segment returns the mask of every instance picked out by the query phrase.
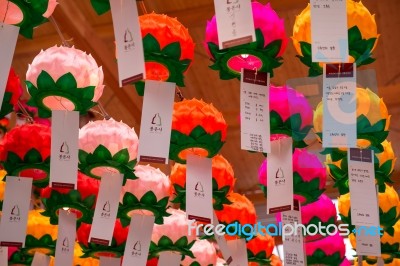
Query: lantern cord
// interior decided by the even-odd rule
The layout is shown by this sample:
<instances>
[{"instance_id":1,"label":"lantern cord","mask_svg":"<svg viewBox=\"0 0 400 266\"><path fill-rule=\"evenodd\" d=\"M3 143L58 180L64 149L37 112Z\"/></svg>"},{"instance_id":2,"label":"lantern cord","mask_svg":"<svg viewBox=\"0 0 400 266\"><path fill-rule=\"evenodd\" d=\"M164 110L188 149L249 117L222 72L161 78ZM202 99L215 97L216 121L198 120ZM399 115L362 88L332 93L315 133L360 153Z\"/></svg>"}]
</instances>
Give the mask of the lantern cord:
<instances>
[{"instance_id":1,"label":"lantern cord","mask_svg":"<svg viewBox=\"0 0 400 266\"><path fill-rule=\"evenodd\" d=\"M9 5L10 1L7 1L6 11L5 12L4 17L2 22L4 23L7 16L8 11L9 9Z\"/></svg>"},{"instance_id":2,"label":"lantern cord","mask_svg":"<svg viewBox=\"0 0 400 266\"><path fill-rule=\"evenodd\" d=\"M139 6L143 14L148 14L144 1L145 0L139 0L139 1L137 0Z\"/></svg>"},{"instance_id":3,"label":"lantern cord","mask_svg":"<svg viewBox=\"0 0 400 266\"><path fill-rule=\"evenodd\" d=\"M179 97L180 101L183 101L184 99L183 95L179 87L177 85L176 88L176 95Z\"/></svg>"},{"instance_id":4,"label":"lantern cord","mask_svg":"<svg viewBox=\"0 0 400 266\"><path fill-rule=\"evenodd\" d=\"M34 122L32 117L31 116L27 111L23 105L22 104L20 100L19 99L17 103L18 105L18 106L25 117L27 122L30 124L34 124L32 123Z\"/></svg>"},{"instance_id":5,"label":"lantern cord","mask_svg":"<svg viewBox=\"0 0 400 266\"><path fill-rule=\"evenodd\" d=\"M103 105L98 101L98 106L102 116L107 120L109 120L111 117L106 111Z\"/></svg>"},{"instance_id":6,"label":"lantern cord","mask_svg":"<svg viewBox=\"0 0 400 266\"><path fill-rule=\"evenodd\" d=\"M51 17L50 15L49 20L53 25L55 29L61 40L63 46L67 47L71 47L68 42L65 38L60 29L57 22L56 21L52 15Z\"/></svg>"}]
</instances>

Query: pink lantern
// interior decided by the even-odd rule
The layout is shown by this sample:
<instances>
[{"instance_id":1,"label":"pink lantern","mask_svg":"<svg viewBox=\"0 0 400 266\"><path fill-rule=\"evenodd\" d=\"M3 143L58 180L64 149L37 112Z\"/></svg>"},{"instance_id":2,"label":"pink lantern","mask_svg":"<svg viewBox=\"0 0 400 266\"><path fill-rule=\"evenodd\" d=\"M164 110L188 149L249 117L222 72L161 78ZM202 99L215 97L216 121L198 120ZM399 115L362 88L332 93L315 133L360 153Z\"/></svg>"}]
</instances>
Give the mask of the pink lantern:
<instances>
[{"instance_id":1,"label":"pink lantern","mask_svg":"<svg viewBox=\"0 0 400 266\"><path fill-rule=\"evenodd\" d=\"M185 258L181 263L182 266L203 265L215 265L217 262L217 257L216 250L212 243L211 243L207 240L203 240L197 239L194 244L190 250L192 251L195 257L194 259L187 256Z\"/></svg>"}]
</instances>

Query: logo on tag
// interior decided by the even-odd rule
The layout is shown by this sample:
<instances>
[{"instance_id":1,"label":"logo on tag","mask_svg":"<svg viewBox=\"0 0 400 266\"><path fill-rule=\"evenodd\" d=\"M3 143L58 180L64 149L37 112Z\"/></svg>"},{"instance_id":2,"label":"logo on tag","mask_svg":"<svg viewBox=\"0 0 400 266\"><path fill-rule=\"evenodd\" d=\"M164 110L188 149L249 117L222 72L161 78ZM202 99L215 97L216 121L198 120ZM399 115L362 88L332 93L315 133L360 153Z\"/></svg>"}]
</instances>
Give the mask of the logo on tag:
<instances>
[{"instance_id":1,"label":"logo on tag","mask_svg":"<svg viewBox=\"0 0 400 266\"><path fill-rule=\"evenodd\" d=\"M151 123L150 132L153 133L161 133L162 131L162 122L161 117L159 113L156 113L153 117Z\"/></svg>"},{"instance_id":2,"label":"logo on tag","mask_svg":"<svg viewBox=\"0 0 400 266\"><path fill-rule=\"evenodd\" d=\"M197 182L195 186L195 197L197 197L204 198L205 194L204 192L203 185L202 186L201 182Z\"/></svg>"},{"instance_id":3,"label":"logo on tag","mask_svg":"<svg viewBox=\"0 0 400 266\"><path fill-rule=\"evenodd\" d=\"M128 28L125 30L124 37L124 46L125 52L127 52L135 48L135 44L133 40L133 36L130 30Z\"/></svg>"},{"instance_id":4,"label":"logo on tag","mask_svg":"<svg viewBox=\"0 0 400 266\"><path fill-rule=\"evenodd\" d=\"M10 217L10 221L13 222L19 222L21 218L20 217L20 210L18 206L19 205L14 205L11 211Z\"/></svg>"},{"instance_id":5,"label":"logo on tag","mask_svg":"<svg viewBox=\"0 0 400 266\"><path fill-rule=\"evenodd\" d=\"M106 219L110 218L110 214L111 208L110 210L110 205L109 201L106 201L104 205L103 206L101 216L103 218L108 218Z\"/></svg>"},{"instance_id":6,"label":"logo on tag","mask_svg":"<svg viewBox=\"0 0 400 266\"><path fill-rule=\"evenodd\" d=\"M62 249L61 247L62 252L69 252L69 241L67 237L65 237L62 244Z\"/></svg>"},{"instance_id":7,"label":"logo on tag","mask_svg":"<svg viewBox=\"0 0 400 266\"><path fill-rule=\"evenodd\" d=\"M284 173L281 167L279 167L276 173L275 180L276 178L275 183L277 185L284 185L286 180L285 179Z\"/></svg>"},{"instance_id":8,"label":"logo on tag","mask_svg":"<svg viewBox=\"0 0 400 266\"><path fill-rule=\"evenodd\" d=\"M132 253L132 256L136 257L141 256L141 245L140 241L138 241L134 244L133 249L131 255Z\"/></svg>"},{"instance_id":9,"label":"logo on tag","mask_svg":"<svg viewBox=\"0 0 400 266\"><path fill-rule=\"evenodd\" d=\"M69 147L66 141L64 141L60 147L59 152L59 160L64 161L69 161L71 157L69 151Z\"/></svg>"}]
</instances>

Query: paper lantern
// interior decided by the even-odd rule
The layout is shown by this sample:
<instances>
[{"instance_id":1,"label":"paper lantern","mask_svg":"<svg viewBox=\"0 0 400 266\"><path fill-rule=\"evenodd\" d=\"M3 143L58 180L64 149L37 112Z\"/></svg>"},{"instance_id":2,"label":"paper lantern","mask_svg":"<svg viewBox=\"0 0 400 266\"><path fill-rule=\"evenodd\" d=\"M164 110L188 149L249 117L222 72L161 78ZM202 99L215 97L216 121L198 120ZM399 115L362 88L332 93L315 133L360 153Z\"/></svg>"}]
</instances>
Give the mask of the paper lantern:
<instances>
[{"instance_id":1,"label":"paper lantern","mask_svg":"<svg viewBox=\"0 0 400 266\"><path fill-rule=\"evenodd\" d=\"M377 153L382 152L384 149L381 143L388 137L390 121L391 116L388 114L388 110L383 100L376 94L367 88L357 88L356 93L356 101L357 107L356 111L357 119L357 146L360 148L368 148L372 149ZM322 141L323 135L322 136L323 128L323 104L321 101L315 110L314 119L314 129L320 141ZM326 148L323 152L323 154L330 154L333 161L337 161L343 158L346 154L347 148Z\"/></svg>"},{"instance_id":2,"label":"paper lantern","mask_svg":"<svg viewBox=\"0 0 400 266\"><path fill-rule=\"evenodd\" d=\"M82 258L80 257L84 255L80 246L78 242L75 242L74 245L74 254L73 265L78 266L98 266L101 264L100 263L99 259L92 258L90 257L86 258ZM55 258L53 257L51 257L49 266L55 266Z\"/></svg>"},{"instance_id":3,"label":"paper lantern","mask_svg":"<svg viewBox=\"0 0 400 266\"><path fill-rule=\"evenodd\" d=\"M211 243L207 240L203 240L197 239L194 244L190 249L194 255L195 259L188 256L186 256L184 260L181 261L181 265L184 266L192 266L211 265L215 265L217 262L217 257L216 250L212 243Z\"/></svg>"},{"instance_id":4,"label":"paper lantern","mask_svg":"<svg viewBox=\"0 0 400 266\"><path fill-rule=\"evenodd\" d=\"M19 33L25 37L31 39L33 35L33 28L34 28L48 21L47 18L51 16L55 8L58 4L56 0L31 1L9 0L0 0L0 16L5 24L9 24L14 25L20 27Z\"/></svg>"},{"instance_id":5,"label":"paper lantern","mask_svg":"<svg viewBox=\"0 0 400 266\"><path fill-rule=\"evenodd\" d=\"M267 234L262 235L258 234L249 241L248 241L246 245L247 247L248 261L251 263L256 263L256 265L271 265L271 260L269 259L272 255L273 250L275 246L275 242L273 237L272 237Z\"/></svg>"},{"instance_id":6,"label":"paper lantern","mask_svg":"<svg viewBox=\"0 0 400 266\"><path fill-rule=\"evenodd\" d=\"M293 156L293 175L294 199L298 200L303 205L316 201L325 189L326 179L326 169L317 156L304 149L295 149ZM264 160L259 169L258 175L260 186L264 192L265 196L267 195L267 163L268 159Z\"/></svg>"},{"instance_id":7,"label":"paper lantern","mask_svg":"<svg viewBox=\"0 0 400 266\"><path fill-rule=\"evenodd\" d=\"M107 120L98 120L87 124L80 129L79 134L79 162L78 167L80 171L93 178L100 179L105 172L118 172L124 175L124 185L127 179L134 179L136 178L133 172L134 167L136 164L136 160L138 148L138 137L134 129L121 122L111 119Z\"/></svg>"},{"instance_id":8,"label":"paper lantern","mask_svg":"<svg viewBox=\"0 0 400 266\"><path fill-rule=\"evenodd\" d=\"M149 258L158 257L161 252L170 251L177 252L181 254L183 259L187 256L194 258L194 253L190 250L194 244L196 239L196 229L194 228L189 230L189 222L184 211L169 208L167 212L172 215L164 218L164 223L161 225L155 224L153 228L150 247Z\"/></svg>"},{"instance_id":9,"label":"paper lantern","mask_svg":"<svg viewBox=\"0 0 400 266\"><path fill-rule=\"evenodd\" d=\"M233 169L229 162L221 155L219 154L212 158L212 178L213 200L213 206L215 210L223 210L223 204L230 204L230 202L227 198L228 193L231 193L236 180L234 177ZM186 165L175 163L171 171L170 179L172 184L171 191L172 195L174 195L174 199L171 202L180 204L180 208L184 210L186 209Z\"/></svg>"},{"instance_id":10,"label":"paper lantern","mask_svg":"<svg viewBox=\"0 0 400 266\"><path fill-rule=\"evenodd\" d=\"M171 215L165 211L168 209L169 198L170 182L168 177L159 169L157 169L149 165L137 165L135 168L135 174L138 179L134 180L128 180L122 189L120 202L118 212L118 218L120 218L122 226L128 226L133 214L151 215L155 216L155 224L163 224L163 217Z\"/></svg>"},{"instance_id":11,"label":"paper lantern","mask_svg":"<svg viewBox=\"0 0 400 266\"><path fill-rule=\"evenodd\" d=\"M343 238L338 234L334 234L336 235L328 236L317 241L305 242L305 249L307 257L307 265L340 265L345 258L345 246Z\"/></svg>"},{"instance_id":12,"label":"paper lantern","mask_svg":"<svg viewBox=\"0 0 400 266\"><path fill-rule=\"evenodd\" d=\"M35 252L39 252L46 255L54 255L56 246L57 232L58 231L57 226L51 225L48 217L45 217L40 214L43 210L30 210L28 215L27 230L25 242L25 247L20 249L21 253L30 256L34 256Z\"/></svg>"},{"instance_id":13,"label":"paper lantern","mask_svg":"<svg viewBox=\"0 0 400 266\"><path fill-rule=\"evenodd\" d=\"M124 251L128 233L129 227L123 227L118 218L115 223L112 240L110 246L101 245L88 242L91 228L92 225L83 223L80 226L77 231L77 240L82 249L83 254L80 258L87 258L91 257L97 259L102 256L107 257L114 257L118 258L123 256Z\"/></svg>"},{"instance_id":14,"label":"paper lantern","mask_svg":"<svg viewBox=\"0 0 400 266\"><path fill-rule=\"evenodd\" d=\"M276 140L286 136L291 136L293 139L293 147L302 148L307 146L304 139L312 128L313 118L313 110L304 95L290 87L286 86L278 86L270 85L270 96L269 100L270 108L270 122L271 140Z\"/></svg>"},{"instance_id":15,"label":"paper lantern","mask_svg":"<svg viewBox=\"0 0 400 266\"><path fill-rule=\"evenodd\" d=\"M78 171L77 190L53 188L47 187L41 191L41 197L45 210L42 215L49 217L51 224L58 224L58 218L60 208L67 209L76 214L78 225L82 222L91 224L93 218L96 198L99 191L100 181L90 178L79 172Z\"/></svg>"},{"instance_id":16,"label":"paper lantern","mask_svg":"<svg viewBox=\"0 0 400 266\"><path fill-rule=\"evenodd\" d=\"M381 256L382 260L383 258L384 264L386 266L396 266L400 265L400 259L394 257L397 255L393 254L382 253ZM354 265L370 266L371 265L379 265L378 262L378 258L374 256L363 256L363 260L360 265L359 262L358 257L355 257L354 260Z\"/></svg>"},{"instance_id":17,"label":"paper lantern","mask_svg":"<svg viewBox=\"0 0 400 266\"><path fill-rule=\"evenodd\" d=\"M111 7L110 8L110 4L109 0L92 0L90 1L93 8L98 15L101 15L109 11Z\"/></svg>"},{"instance_id":18,"label":"paper lantern","mask_svg":"<svg viewBox=\"0 0 400 266\"><path fill-rule=\"evenodd\" d=\"M253 225L257 223L256 212L255 208L252 202L245 196L238 193L233 192L228 195L228 200L233 203L227 205L223 205L223 209L220 211L214 211L220 223L226 225L236 223L243 225L248 224ZM227 240L232 240L241 237L243 238L248 237L247 233L250 233L246 231L244 235L242 231L241 234L240 236L233 236L225 235Z\"/></svg>"},{"instance_id":19,"label":"paper lantern","mask_svg":"<svg viewBox=\"0 0 400 266\"><path fill-rule=\"evenodd\" d=\"M9 247L8 250L8 265L12 266L31 265L33 261L33 257L34 256L25 254L18 249L14 247Z\"/></svg>"},{"instance_id":20,"label":"paper lantern","mask_svg":"<svg viewBox=\"0 0 400 266\"><path fill-rule=\"evenodd\" d=\"M392 147L391 142L386 140L380 144L383 146L383 152L377 153L374 154L374 174L376 181L376 183L379 187L379 189L382 193L385 189L385 183L393 183L390 177L394 170L394 168L397 158L394 153ZM329 154L327 157L327 165L329 170L329 174L335 182L335 185L338 189L340 194L345 194L349 192L348 175L348 163L347 156L340 160L335 162L331 160L331 156Z\"/></svg>"},{"instance_id":21,"label":"paper lantern","mask_svg":"<svg viewBox=\"0 0 400 266\"><path fill-rule=\"evenodd\" d=\"M9 122L10 122L8 118L7 117L3 117L5 118L0 119L0 141L2 140L8 129L6 128L9 126Z\"/></svg>"},{"instance_id":22,"label":"paper lantern","mask_svg":"<svg viewBox=\"0 0 400 266\"><path fill-rule=\"evenodd\" d=\"M399 220L400 214L400 203L399 196L394 188L390 186L386 186L385 191L378 193L379 210L379 214L381 226L385 231L392 235L393 235L394 231L393 225ZM350 232L354 227L351 223L350 200L350 193L346 193L348 194L341 195L338 200L338 207L339 213L343 222L349 224Z\"/></svg>"},{"instance_id":23,"label":"paper lantern","mask_svg":"<svg viewBox=\"0 0 400 266\"><path fill-rule=\"evenodd\" d=\"M9 74L2 103L0 111L0 118L4 117L13 111L14 107L17 103L22 94L22 88L19 77L18 77L15 72L11 67ZM0 5L1 7L1 3L0 1ZM10 4L12 4L11 1Z\"/></svg>"},{"instance_id":24,"label":"paper lantern","mask_svg":"<svg viewBox=\"0 0 400 266\"><path fill-rule=\"evenodd\" d=\"M146 79L149 80L163 81L176 83L177 86L184 87L184 74L187 70L192 62L194 57L194 42L189 34L188 29L181 24L176 18L172 18L165 15L152 13L139 16L144 51L146 74ZM144 93L144 82L138 82L135 84L138 94L142 96Z\"/></svg>"},{"instance_id":25,"label":"paper lantern","mask_svg":"<svg viewBox=\"0 0 400 266\"><path fill-rule=\"evenodd\" d=\"M368 9L360 2L356 2L352 0L347 0L347 20L349 49L349 57L348 62L355 62L359 66L370 64L376 60L371 57L379 35L377 32L377 26L375 20L375 15L371 15ZM311 9L309 4L296 18L293 30L293 34L292 38L294 46L302 63L309 67L309 76L317 76L322 74L322 66L317 62L312 62L311 51Z\"/></svg>"},{"instance_id":26,"label":"paper lantern","mask_svg":"<svg viewBox=\"0 0 400 266\"><path fill-rule=\"evenodd\" d=\"M284 22L271 7L269 4L264 5L255 1L252 4L253 19L256 35L256 42L219 50L219 46L216 16L213 17L211 21L207 22L205 41L205 47L210 59L214 63L209 68L219 71L219 75L220 79L225 80L236 78L240 78L241 69L256 69L262 72L269 72L273 77L273 69L279 67L282 63L282 55L286 48L288 40L285 31Z\"/></svg>"},{"instance_id":27,"label":"paper lantern","mask_svg":"<svg viewBox=\"0 0 400 266\"><path fill-rule=\"evenodd\" d=\"M27 125L18 126L10 130L3 139L0 144L0 164L10 176L17 176L33 178L33 184L38 187L47 187L49 180L50 157L51 135L51 130L48 126L37 124L25 124Z\"/></svg>"},{"instance_id":28,"label":"paper lantern","mask_svg":"<svg viewBox=\"0 0 400 266\"><path fill-rule=\"evenodd\" d=\"M217 110L212 104L208 104L201 100L193 99L174 103L174 107L172 123L172 130L171 134L169 158L178 163L185 164L187 154L193 154L204 157L212 158L219 152L226 140L227 128L227 124L224 119L222 113Z\"/></svg>"},{"instance_id":29,"label":"paper lantern","mask_svg":"<svg viewBox=\"0 0 400 266\"><path fill-rule=\"evenodd\" d=\"M54 46L38 53L30 65L26 74L26 82L28 91L31 97L27 104L38 108L38 113L40 117L51 117L51 110L59 110L78 111L83 115L96 104L103 92L104 87L103 82L104 77L102 68L98 66L93 57L80 50L70 47L62 47Z\"/></svg>"}]
</instances>

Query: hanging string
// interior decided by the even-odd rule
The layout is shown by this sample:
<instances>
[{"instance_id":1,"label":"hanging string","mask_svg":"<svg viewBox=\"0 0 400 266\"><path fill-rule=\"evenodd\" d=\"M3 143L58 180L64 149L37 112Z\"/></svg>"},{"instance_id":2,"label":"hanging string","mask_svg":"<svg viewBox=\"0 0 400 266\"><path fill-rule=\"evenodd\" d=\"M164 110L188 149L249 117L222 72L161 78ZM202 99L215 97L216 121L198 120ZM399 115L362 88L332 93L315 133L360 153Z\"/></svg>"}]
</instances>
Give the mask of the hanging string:
<instances>
[{"instance_id":1,"label":"hanging string","mask_svg":"<svg viewBox=\"0 0 400 266\"><path fill-rule=\"evenodd\" d=\"M55 29L61 40L63 46L67 47L71 47L67 40L66 40L59 27L57 22L56 21L52 15L51 17L50 15L49 20L53 25Z\"/></svg>"},{"instance_id":2,"label":"hanging string","mask_svg":"<svg viewBox=\"0 0 400 266\"><path fill-rule=\"evenodd\" d=\"M176 95L179 97L180 101L183 101L184 99L183 95L179 87L177 85L176 88Z\"/></svg>"},{"instance_id":3,"label":"hanging string","mask_svg":"<svg viewBox=\"0 0 400 266\"><path fill-rule=\"evenodd\" d=\"M7 4L6 9L2 23L4 24L5 22L6 17L9 9L9 5L10 1L7 1ZM2 26L3 28L3 25Z\"/></svg>"},{"instance_id":4,"label":"hanging string","mask_svg":"<svg viewBox=\"0 0 400 266\"><path fill-rule=\"evenodd\" d=\"M19 99L17 103L20 109L26 120L29 124L33 124L34 121L32 117L27 111Z\"/></svg>"},{"instance_id":5,"label":"hanging string","mask_svg":"<svg viewBox=\"0 0 400 266\"><path fill-rule=\"evenodd\" d=\"M111 117L106 111L104 107L101 103L100 101L96 102L98 103L98 106L102 116L107 120L111 119Z\"/></svg>"},{"instance_id":6,"label":"hanging string","mask_svg":"<svg viewBox=\"0 0 400 266\"><path fill-rule=\"evenodd\" d=\"M148 14L146 7L144 3L144 0L137 0L139 6L143 14Z\"/></svg>"}]
</instances>

